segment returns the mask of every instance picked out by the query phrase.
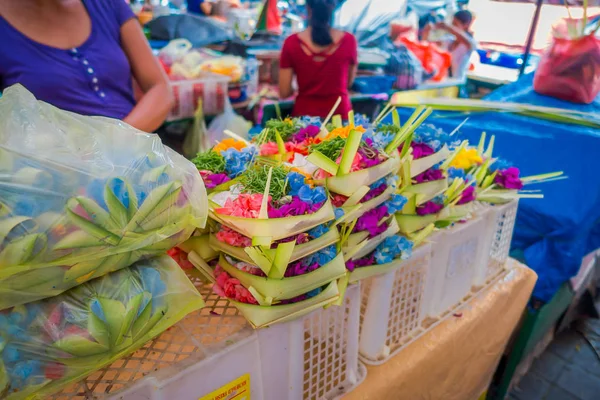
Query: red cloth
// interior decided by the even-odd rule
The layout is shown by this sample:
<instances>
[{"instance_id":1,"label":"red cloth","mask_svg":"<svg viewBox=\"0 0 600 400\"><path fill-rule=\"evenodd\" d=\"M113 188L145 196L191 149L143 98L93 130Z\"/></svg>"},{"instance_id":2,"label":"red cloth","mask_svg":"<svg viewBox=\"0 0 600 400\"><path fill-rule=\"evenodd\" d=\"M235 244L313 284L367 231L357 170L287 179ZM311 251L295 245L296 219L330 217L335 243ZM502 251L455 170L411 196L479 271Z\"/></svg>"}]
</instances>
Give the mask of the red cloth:
<instances>
[{"instance_id":1,"label":"red cloth","mask_svg":"<svg viewBox=\"0 0 600 400\"><path fill-rule=\"evenodd\" d=\"M295 101L292 116L316 116L325 118L340 95L343 99L335 112L345 119L352 108L348 92L348 80L350 67L357 64L357 41L353 35L346 32L339 42L333 44L322 52L307 54L302 48L309 49L302 41L297 34L293 34L285 40L281 54L280 69L292 68L297 78L298 88L298 95ZM329 54L333 49L333 53Z\"/></svg>"}]
</instances>

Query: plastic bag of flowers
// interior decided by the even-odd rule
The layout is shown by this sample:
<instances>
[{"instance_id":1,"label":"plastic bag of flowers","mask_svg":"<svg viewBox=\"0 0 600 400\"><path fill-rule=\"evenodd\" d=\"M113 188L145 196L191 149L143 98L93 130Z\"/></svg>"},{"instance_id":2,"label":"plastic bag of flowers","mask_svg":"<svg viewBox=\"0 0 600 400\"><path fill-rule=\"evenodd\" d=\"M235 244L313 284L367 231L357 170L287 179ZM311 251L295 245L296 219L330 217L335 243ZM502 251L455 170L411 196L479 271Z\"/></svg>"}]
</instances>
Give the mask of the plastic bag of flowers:
<instances>
[{"instance_id":1,"label":"plastic bag of flowers","mask_svg":"<svg viewBox=\"0 0 600 400\"><path fill-rule=\"evenodd\" d=\"M139 262L133 266L98 278L54 297L5 310L0 312L0 397L10 399L33 398L43 398L134 351L193 311L203 307L204 303L200 295L178 266L167 256Z\"/></svg>"},{"instance_id":2,"label":"plastic bag of flowers","mask_svg":"<svg viewBox=\"0 0 600 400\"><path fill-rule=\"evenodd\" d=\"M125 267L143 255L151 256L185 241L196 227L204 227L207 215L207 200L203 183L193 165L175 152L163 146L156 135L145 134L119 121L100 117L85 117L61 110L37 100L21 86L17 85L6 90L0 101L0 174L5 177L0 183L0 309L55 295L85 281L114 270L116 265ZM120 259L107 262L107 258L116 256ZM126 254L134 252L128 261Z\"/></svg>"},{"instance_id":3,"label":"plastic bag of flowers","mask_svg":"<svg viewBox=\"0 0 600 400\"><path fill-rule=\"evenodd\" d=\"M223 254L214 267L200 266L201 271L208 272L207 276L214 281L213 290L221 296L229 299L255 328L260 328L279 322L295 319L325 305L335 302L340 296L337 280L345 275L346 271L342 254L338 253L335 245L331 245L299 260L287 264L284 269L272 268L266 273L259 267Z\"/></svg>"},{"instance_id":4,"label":"plastic bag of flowers","mask_svg":"<svg viewBox=\"0 0 600 400\"><path fill-rule=\"evenodd\" d=\"M375 248L368 252L362 252L346 262L346 268L350 271L349 278L349 282L352 283L375 276L386 273L399 267L405 259L410 258L413 248L423 241L424 235L415 238L414 242L403 236L399 235L393 235L387 237L376 246Z\"/></svg>"},{"instance_id":5,"label":"plastic bag of flowers","mask_svg":"<svg viewBox=\"0 0 600 400\"><path fill-rule=\"evenodd\" d=\"M222 192L213 192L209 197L209 212L212 219L229 228L251 239L253 246L269 246L275 241L295 236L334 219L334 211L325 189L314 185L309 177L284 166L271 166L259 164L240 175L239 182Z\"/></svg>"},{"instance_id":6,"label":"plastic bag of flowers","mask_svg":"<svg viewBox=\"0 0 600 400\"><path fill-rule=\"evenodd\" d=\"M464 152L468 152L478 158L476 163L471 163L455 164L454 167L463 173L473 177L477 185L476 196L477 200L483 202L499 204L506 203L519 198L543 198L543 194L538 190L521 190L527 185L538 183L549 182L555 180L566 179L562 171L524 177L520 176L520 170L505 160L499 159L492 156L495 138L492 136L486 149L486 135L483 133L477 148L473 148L465 149Z\"/></svg>"}]
</instances>

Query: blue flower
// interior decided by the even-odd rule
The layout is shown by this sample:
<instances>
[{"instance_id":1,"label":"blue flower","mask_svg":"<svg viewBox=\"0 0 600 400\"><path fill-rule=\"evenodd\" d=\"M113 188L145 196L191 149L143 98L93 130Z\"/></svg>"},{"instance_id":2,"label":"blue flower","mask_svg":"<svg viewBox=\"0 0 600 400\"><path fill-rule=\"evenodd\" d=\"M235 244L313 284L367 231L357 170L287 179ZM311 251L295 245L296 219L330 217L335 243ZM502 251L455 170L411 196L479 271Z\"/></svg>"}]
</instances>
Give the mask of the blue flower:
<instances>
[{"instance_id":1,"label":"blue flower","mask_svg":"<svg viewBox=\"0 0 600 400\"><path fill-rule=\"evenodd\" d=\"M450 179L454 179L459 178L465 179L466 175L465 171L461 169L452 167L451 167L446 171L448 172L448 176Z\"/></svg>"},{"instance_id":2,"label":"blue flower","mask_svg":"<svg viewBox=\"0 0 600 400\"><path fill-rule=\"evenodd\" d=\"M305 185L305 179L304 175L301 174L296 172L290 172L287 176L288 184L290 188L288 194L294 196L294 195L298 195L299 190Z\"/></svg>"},{"instance_id":3,"label":"blue flower","mask_svg":"<svg viewBox=\"0 0 600 400\"><path fill-rule=\"evenodd\" d=\"M505 159L499 159L495 159L497 160L489 166L489 171L493 173L497 170L504 170L509 168L513 166L513 164Z\"/></svg>"},{"instance_id":4,"label":"blue flower","mask_svg":"<svg viewBox=\"0 0 600 400\"><path fill-rule=\"evenodd\" d=\"M312 200L313 204L318 204L326 201L327 199L325 188L321 187L315 187L313 191L312 192Z\"/></svg>"},{"instance_id":5,"label":"blue flower","mask_svg":"<svg viewBox=\"0 0 600 400\"><path fill-rule=\"evenodd\" d=\"M328 263L332 260L337 256L337 252L336 247L334 244L323 249L317 253L318 257L318 262L320 266L322 266Z\"/></svg>"},{"instance_id":6,"label":"blue flower","mask_svg":"<svg viewBox=\"0 0 600 400\"><path fill-rule=\"evenodd\" d=\"M299 189L297 192L297 196L304 202L311 204L312 204L312 190L308 184L303 184Z\"/></svg>"},{"instance_id":7,"label":"blue flower","mask_svg":"<svg viewBox=\"0 0 600 400\"><path fill-rule=\"evenodd\" d=\"M314 117L304 116L299 119L299 121L302 125L306 126L311 125L319 125L321 124L321 120L320 117Z\"/></svg>"},{"instance_id":8,"label":"blue flower","mask_svg":"<svg viewBox=\"0 0 600 400\"><path fill-rule=\"evenodd\" d=\"M115 178L110 181L108 185L110 190L114 193L115 197L121 202L126 209L130 208L129 207L129 194L126 187L125 182L119 178Z\"/></svg>"},{"instance_id":9,"label":"blue flower","mask_svg":"<svg viewBox=\"0 0 600 400\"><path fill-rule=\"evenodd\" d=\"M13 367L11 373L12 377L11 378L21 382L27 381L31 376L40 375L41 373L41 364L39 361L31 360L20 362Z\"/></svg>"},{"instance_id":10,"label":"blue flower","mask_svg":"<svg viewBox=\"0 0 600 400\"><path fill-rule=\"evenodd\" d=\"M232 147L225 150L221 151L221 155L225 158L225 169L231 178L234 178L240 175L248 166L253 160L256 154L256 149L253 147L248 147L244 148L240 151Z\"/></svg>"},{"instance_id":11,"label":"blue flower","mask_svg":"<svg viewBox=\"0 0 600 400\"><path fill-rule=\"evenodd\" d=\"M307 298L311 298L316 296L322 292L322 288L316 288L309 292L308 292L305 294Z\"/></svg>"},{"instance_id":12,"label":"blue flower","mask_svg":"<svg viewBox=\"0 0 600 400\"><path fill-rule=\"evenodd\" d=\"M342 217L345 213L343 209L341 208L334 208L334 210L335 218L338 219Z\"/></svg>"},{"instance_id":13,"label":"blue flower","mask_svg":"<svg viewBox=\"0 0 600 400\"><path fill-rule=\"evenodd\" d=\"M398 258L405 259L409 258L412 252L413 243L403 236L392 236L387 238L381 243L378 246L375 251L374 256L377 264L387 264Z\"/></svg>"},{"instance_id":14,"label":"blue flower","mask_svg":"<svg viewBox=\"0 0 600 400\"><path fill-rule=\"evenodd\" d=\"M166 284L163 279L160 273L157 269L150 267L143 267L138 269L142 282L142 287L144 291L149 291L154 299L161 296L165 293L166 289ZM156 305L156 302L153 300L153 309Z\"/></svg>"},{"instance_id":15,"label":"blue flower","mask_svg":"<svg viewBox=\"0 0 600 400\"><path fill-rule=\"evenodd\" d=\"M370 189L375 189L382 185L387 184L387 180L386 177L384 177L376 181L370 185L369 186Z\"/></svg>"},{"instance_id":16,"label":"blue flower","mask_svg":"<svg viewBox=\"0 0 600 400\"><path fill-rule=\"evenodd\" d=\"M388 201L386 202L386 206L389 214L394 214L402 210L407 202L407 198L401 195L397 194L392 194L392 195Z\"/></svg>"},{"instance_id":17,"label":"blue flower","mask_svg":"<svg viewBox=\"0 0 600 400\"><path fill-rule=\"evenodd\" d=\"M318 238L322 236L328 232L329 228L325 225L322 224L317 226L313 228L307 232L312 238Z\"/></svg>"},{"instance_id":18,"label":"blue flower","mask_svg":"<svg viewBox=\"0 0 600 400\"><path fill-rule=\"evenodd\" d=\"M431 201L437 204L444 204L446 198L445 197L443 194L440 194L432 199Z\"/></svg>"},{"instance_id":19,"label":"blue flower","mask_svg":"<svg viewBox=\"0 0 600 400\"><path fill-rule=\"evenodd\" d=\"M372 146L379 149L383 149L395 138L395 134L391 132L376 132L369 128L363 135L363 140L370 139L372 142Z\"/></svg>"},{"instance_id":20,"label":"blue flower","mask_svg":"<svg viewBox=\"0 0 600 400\"><path fill-rule=\"evenodd\" d=\"M104 189L106 184L105 180L95 179L89 183L86 189L87 195L99 205L103 208L108 211L108 208L104 200Z\"/></svg>"},{"instance_id":21,"label":"blue flower","mask_svg":"<svg viewBox=\"0 0 600 400\"><path fill-rule=\"evenodd\" d=\"M18 361L21 359L21 355L19 349L14 344L8 343L10 344L7 344L2 352L3 359L5 363L13 363Z\"/></svg>"}]
</instances>

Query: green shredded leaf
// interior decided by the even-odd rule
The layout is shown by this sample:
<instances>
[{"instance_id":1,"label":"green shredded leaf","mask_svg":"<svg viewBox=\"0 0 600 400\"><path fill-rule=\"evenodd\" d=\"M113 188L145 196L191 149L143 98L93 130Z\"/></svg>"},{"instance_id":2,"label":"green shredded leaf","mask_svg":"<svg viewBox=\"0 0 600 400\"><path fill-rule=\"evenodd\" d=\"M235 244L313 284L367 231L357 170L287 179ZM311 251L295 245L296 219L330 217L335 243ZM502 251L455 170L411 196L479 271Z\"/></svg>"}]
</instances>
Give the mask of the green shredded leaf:
<instances>
[{"instance_id":1,"label":"green shredded leaf","mask_svg":"<svg viewBox=\"0 0 600 400\"><path fill-rule=\"evenodd\" d=\"M211 150L203 153L198 153L196 157L191 160L198 169L202 171L203 170L210 171L215 174L224 172L225 168L225 161L223 157L216 152Z\"/></svg>"},{"instance_id":2,"label":"green shredded leaf","mask_svg":"<svg viewBox=\"0 0 600 400\"><path fill-rule=\"evenodd\" d=\"M378 126L377 125L376 131L379 132L383 132L387 133L390 132L394 134L396 134L402 129L400 128L402 127L391 124L382 124Z\"/></svg>"},{"instance_id":3,"label":"green shredded leaf","mask_svg":"<svg viewBox=\"0 0 600 400\"><path fill-rule=\"evenodd\" d=\"M335 138L310 146L310 151L317 151L333 161L336 161L340 154L347 141L340 137L335 137Z\"/></svg>"},{"instance_id":4,"label":"green shredded leaf","mask_svg":"<svg viewBox=\"0 0 600 400\"><path fill-rule=\"evenodd\" d=\"M272 167L272 173L269 191L269 193L274 201L277 201L285 195L284 189L288 171L281 166L257 166L256 168L250 169L240 177L240 181L244 187L244 191L251 193L258 193L263 194L266 189L269 171Z\"/></svg>"},{"instance_id":5,"label":"green shredded leaf","mask_svg":"<svg viewBox=\"0 0 600 400\"><path fill-rule=\"evenodd\" d=\"M269 142L276 142L276 132L278 132L283 140L286 141L290 138L289 137L295 133L300 129L300 125L298 124L296 119L289 119L283 120L277 119L273 119L266 122L265 127L267 131L263 139L265 141L262 143Z\"/></svg>"}]
</instances>

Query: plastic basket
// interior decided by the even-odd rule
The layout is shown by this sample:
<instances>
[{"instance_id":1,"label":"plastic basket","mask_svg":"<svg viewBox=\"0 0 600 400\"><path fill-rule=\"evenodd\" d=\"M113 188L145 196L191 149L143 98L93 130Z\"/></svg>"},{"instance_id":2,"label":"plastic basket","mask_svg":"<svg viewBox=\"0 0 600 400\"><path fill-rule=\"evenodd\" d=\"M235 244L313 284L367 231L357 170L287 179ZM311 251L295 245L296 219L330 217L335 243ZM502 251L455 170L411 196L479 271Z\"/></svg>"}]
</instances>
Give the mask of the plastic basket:
<instances>
[{"instance_id":1,"label":"plastic basket","mask_svg":"<svg viewBox=\"0 0 600 400\"><path fill-rule=\"evenodd\" d=\"M50 398L57 400L111 399L140 400L144 399L163 400L195 400L220 388L224 385L246 374L250 375L251 398L263 398L257 334L230 303L214 294L209 286L201 286L200 290L206 301L206 307L189 315L184 319L131 355L115 362L110 366L98 371L81 381L68 387Z\"/></svg>"},{"instance_id":2,"label":"plastic basket","mask_svg":"<svg viewBox=\"0 0 600 400\"><path fill-rule=\"evenodd\" d=\"M422 304L422 311L424 315L434 318L439 318L451 310L470 293L474 278L478 267L486 262L487 258L485 254L485 219L478 217L463 223L457 224L451 228L435 233L430 240L433 244L431 262L425 289L425 299Z\"/></svg>"},{"instance_id":3,"label":"plastic basket","mask_svg":"<svg viewBox=\"0 0 600 400\"><path fill-rule=\"evenodd\" d=\"M424 299L424 292L431 256L431 244L427 243L417 248L410 259L404 261L398 269L387 273L361 282L360 338L359 349L361 360L369 365L377 365L386 361L399 351L419 334L424 331L423 326L425 316L422 311L422 303Z\"/></svg>"},{"instance_id":4,"label":"plastic basket","mask_svg":"<svg viewBox=\"0 0 600 400\"><path fill-rule=\"evenodd\" d=\"M332 306L326 309L319 309L304 317L287 323L279 324L258 331L262 364L263 386L265 390L263 400L309 400L334 399L350 391L362 381L366 375L366 368L358 360L359 301L360 297L359 285L351 285L347 289L344 301L341 306Z\"/></svg>"},{"instance_id":5,"label":"plastic basket","mask_svg":"<svg viewBox=\"0 0 600 400\"><path fill-rule=\"evenodd\" d=\"M477 287L482 286L491 279L498 275L503 269L509 254L512 237L514 229L518 205L518 199L502 205L491 205L483 207L482 217L485 222L484 251L487 256L487 260L479 265L474 278L473 285Z\"/></svg>"},{"instance_id":6,"label":"plastic basket","mask_svg":"<svg viewBox=\"0 0 600 400\"><path fill-rule=\"evenodd\" d=\"M194 80L171 81L170 84L174 99L174 105L167 117L167 121L171 121L189 118L193 117L200 99L202 102L204 115L211 116L217 115L223 113L228 95L228 85L230 78L223 75L211 74L202 78Z\"/></svg>"}]
</instances>

